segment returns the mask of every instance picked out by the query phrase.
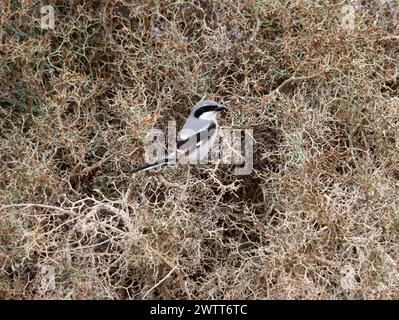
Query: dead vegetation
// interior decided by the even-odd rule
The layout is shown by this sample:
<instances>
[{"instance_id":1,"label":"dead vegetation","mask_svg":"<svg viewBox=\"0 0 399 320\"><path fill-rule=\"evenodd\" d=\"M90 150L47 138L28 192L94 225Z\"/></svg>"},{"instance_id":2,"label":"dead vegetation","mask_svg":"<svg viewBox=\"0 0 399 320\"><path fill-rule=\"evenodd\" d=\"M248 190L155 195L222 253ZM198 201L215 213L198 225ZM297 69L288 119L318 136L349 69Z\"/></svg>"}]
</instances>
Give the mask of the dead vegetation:
<instances>
[{"instance_id":1,"label":"dead vegetation","mask_svg":"<svg viewBox=\"0 0 399 320\"><path fill-rule=\"evenodd\" d=\"M45 2L5 0L0 6L0 298L27 299L217 299L397 299L399 295L399 122L398 5L396 1L164 1L49 1L55 8L55 30L43 30L40 26L40 6ZM221 122L222 126L254 130L254 170L249 176L235 176L231 165L172 166L153 172L131 176L132 168L143 161L145 135L153 127L164 129L168 120L175 119L180 125L194 103L205 96L225 103L231 111ZM341 26L344 5L354 5L355 21L353 30Z\"/></svg>"}]
</instances>

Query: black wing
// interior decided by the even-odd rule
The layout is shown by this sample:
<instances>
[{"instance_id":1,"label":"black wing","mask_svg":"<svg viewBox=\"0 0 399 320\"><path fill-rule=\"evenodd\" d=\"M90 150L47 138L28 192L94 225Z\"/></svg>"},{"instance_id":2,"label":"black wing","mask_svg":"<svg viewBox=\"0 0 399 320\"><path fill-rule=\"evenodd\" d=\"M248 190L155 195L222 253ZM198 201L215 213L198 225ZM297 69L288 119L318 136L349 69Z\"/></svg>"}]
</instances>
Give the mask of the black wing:
<instances>
[{"instance_id":1,"label":"black wing","mask_svg":"<svg viewBox=\"0 0 399 320\"><path fill-rule=\"evenodd\" d=\"M203 143L207 142L210 137L216 132L217 126L215 122L210 122L209 126L205 129L200 131L193 135L185 139L177 139L176 145L177 149L177 153L185 153L183 154L189 153L194 149L200 147Z\"/></svg>"}]
</instances>

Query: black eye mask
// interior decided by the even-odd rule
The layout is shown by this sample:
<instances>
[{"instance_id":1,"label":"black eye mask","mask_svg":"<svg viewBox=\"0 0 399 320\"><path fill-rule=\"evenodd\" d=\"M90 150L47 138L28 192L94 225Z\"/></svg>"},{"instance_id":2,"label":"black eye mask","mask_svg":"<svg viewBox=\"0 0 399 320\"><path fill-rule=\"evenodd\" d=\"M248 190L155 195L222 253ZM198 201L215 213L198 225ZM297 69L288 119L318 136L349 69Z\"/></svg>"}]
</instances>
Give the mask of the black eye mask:
<instances>
[{"instance_id":1,"label":"black eye mask","mask_svg":"<svg viewBox=\"0 0 399 320\"><path fill-rule=\"evenodd\" d=\"M199 118L203 113L213 111L219 111L219 106L217 105L206 105L198 109L194 112L194 117Z\"/></svg>"}]
</instances>

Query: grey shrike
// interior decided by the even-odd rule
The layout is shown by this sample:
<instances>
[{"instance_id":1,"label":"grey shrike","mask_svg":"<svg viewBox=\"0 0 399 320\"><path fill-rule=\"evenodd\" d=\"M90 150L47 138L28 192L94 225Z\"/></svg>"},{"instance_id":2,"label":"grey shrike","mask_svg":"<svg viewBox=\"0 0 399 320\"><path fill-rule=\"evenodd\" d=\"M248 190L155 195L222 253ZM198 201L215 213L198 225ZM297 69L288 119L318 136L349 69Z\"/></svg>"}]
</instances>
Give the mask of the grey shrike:
<instances>
[{"instance_id":1,"label":"grey shrike","mask_svg":"<svg viewBox=\"0 0 399 320\"><path fill-rule=\"evenodd\" d=\"M197 103L193 108L182 129L178 135L176 143L176 150L165 157L154 162L145 164L134 170L134 172L145 171L169 163L174 163L178 161L182 163L197 163L207 156L215 140L219 127L216 118L219 111L228 110L225 106L218 104L211 100L206 100Z\"/></svg>"}]
</instances>

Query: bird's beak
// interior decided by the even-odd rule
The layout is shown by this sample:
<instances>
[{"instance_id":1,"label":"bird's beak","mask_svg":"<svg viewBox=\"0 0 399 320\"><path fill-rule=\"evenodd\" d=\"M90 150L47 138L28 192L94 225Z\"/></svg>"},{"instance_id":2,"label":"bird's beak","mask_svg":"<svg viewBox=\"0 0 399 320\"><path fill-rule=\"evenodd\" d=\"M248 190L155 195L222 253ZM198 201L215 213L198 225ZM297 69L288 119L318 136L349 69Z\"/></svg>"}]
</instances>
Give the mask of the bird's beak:
<instances>
[{"instance_id":1,"label":"bird's beak","mask_svg":"<svg viewBox=\"0 0 399 320\"><path fill-rule=\"evenodd\" d=\"M227 111L227 107L223 105L218 105L217 110L218 111Z\"/></svg>"}]
</instances>

